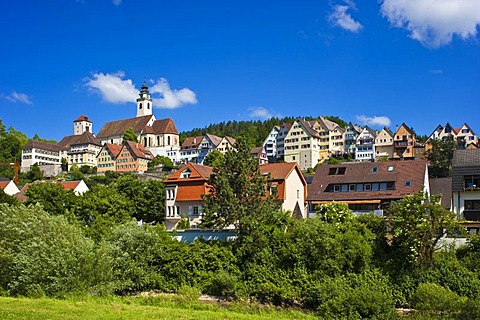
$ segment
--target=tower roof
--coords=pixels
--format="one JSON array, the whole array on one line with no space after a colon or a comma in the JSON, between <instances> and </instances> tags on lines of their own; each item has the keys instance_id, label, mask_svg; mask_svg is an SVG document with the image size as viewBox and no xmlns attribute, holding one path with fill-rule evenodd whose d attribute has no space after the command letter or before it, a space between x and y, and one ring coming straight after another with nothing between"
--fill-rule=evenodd
<instances>
[{"instance_id":1,"label":"tower roof","mask_svg":"<svg viewBox=\"0 0 480 320\"><path fill-rule=\"evenodd\" d=\"M141 88L140 95L141 97L144 94L149 94L149 92L148 88L149 88L146 83L145 81L144 81Z\"/></svg>"},{"instance_id":2,"label":"tower roof","mask_svg":"<svg viewBox=\"0 0 480 320\"><path fill-rule=\"evenodd\" d=\"M79 122L84 121L88 122L92 123L91 122L87 116L83 115L79 116L76 120L75 118L74 122Z\"/></svg>"}]
</instances>

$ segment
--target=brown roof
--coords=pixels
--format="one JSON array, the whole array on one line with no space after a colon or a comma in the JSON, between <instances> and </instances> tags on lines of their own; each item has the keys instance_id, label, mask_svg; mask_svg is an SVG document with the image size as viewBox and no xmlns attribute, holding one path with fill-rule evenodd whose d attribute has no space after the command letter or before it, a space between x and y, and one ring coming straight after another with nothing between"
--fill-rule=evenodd
<instances>
[{"instance_id":1,"label":"brown roof","mask_svg":"<svg viewBox=\"0 0 480 320\"><path fill-rule=\"evenodd\" d=\"M203 139L203 136L197 136L195 137L187 137L184 141L181 146L182 149L194 149L198 147Z\"/></svg>"},{"instance_id":2,"label":"brown roof","mask_svg":"<svg viewBox=\"0 0 480 320\"><path fill-rule=\"evenodd\" d=\"M478 166L480 163L480 149L470 149L466 150L455 150L454 153L452 162L452 166L455 167L459 167Z\"/></svg>"},{"instance_id":3,"label":"brown roof","mask_svg":"<svg viewBox=\"0 0 480 320\"><path fill-rule=\"evenodd\" d=\"M10 180L8 181L0 181L0 189L4 190L10 182Z\"/></svg>"},{"instance_id":4,"label":"brown roof","mask_svg":"<svg viewBox=\"0 0 480 320\"><path fill-rule=\"evenodd\" d=\"M87 116L83 115L79 116L76 120L75 118L74 122L78 122L83 121L90 122L91 124L91 122L88 118Z\"/></svg>"},{"instance_id":5,"label":"brown roof","mask_svg":"<svg viewBox=\"0 0 480 320\"><path fill-rule=\"evenodd\" d=\"M349 163L338 165L322 165L317 168L316 173L312 182L309 186L307 201L336 201L359 200L369 200L376 199L391 200L400 199L409 194L415 193L423 190L427 164L426 160L409 160L405 161L377 162ZM333 185L372 183L380 183L383 182L394 182L394 190L371 191L333 192ZM344 174L332 174L330 169L334 170L338 168L345 168ZM407 185L407 181L410 181L410 186Z\"/></svg>"},{"instance_id":6,"label":"brown roof","mask_svg":"<svg viewBox=\"0 0 480 320\"><path fill-rule=\"evenodd\" d=\"M446 178L438 178L432 179L432 177L429 181L430 185L430 193L433 195L441 195L441 202L442 206L446 209L451 209L452 193L452 179L453 178L450 177Z\"/></svg>"},{"instance_id":7,"label":"brown roof","mask_svg":"<svg viewBox=\"0 0 480 320\"><path fill-rule=\"evenodd\" d=\"M154 134L178 134L178 131L172 118L166 118L154 121L152 128Z\"/></svg>"},{"instance_id":8,"label":"brown roof","mask_svg":"<svg viewBox=\"0 0 480 320\"><path fill-rule=\"evenodd\" d=\"M129 147L132 155L133 155L137 158L149 159L149 160L153 159L153 155L151 152L144 149L143 145L139 144L141 143L130 141L126 141L126 143Z\"/></svg>"},{"instance_id":9,"label":"brown roof","mask_svg":"<svg viewBox=\"0 0 480 320\"><path fill-rule=\"evenodd\" d=\"M105 143L102 149L106 149L110 151L110 152L113 156L113 158L116 158L119 154L120 153L123 146L121 145L106 143ZM100 155L102 150L98 153L97 157Z\"/></svg>"},{"instance_id":10,"label":"brown roof","mask_svg":"<svg viewBox=\"0 0 480 320\"><path fill-rule=\"evenodd\" d=\"M62 150L69 149L71 146L81 144L90 144L94 145L101 146L101 144L99 140L90 132L89 131L85 131L80 135L73 135L64 137L58 144L58 145Z\"/></svg>"},{"instance_id":11,"label":"brown roof","mask_svg":"<svg viewBox=\"0 0 480 320\"><path fill-rule=\"evenodd\" d=\"M32 148L45 150L59 152L61 149L59 145L60 144L40 141L35 140L31 140L22 148L24 149L28 149Z\"/></svg>"},{"instance_id":12,"label":"brown roof","mask_svg":"<svg viewBox=\"0 0 480 320\"><path fill-rule=\"evenodd\" d=\"M251 148L251 149L250 153L255 156L259 156L264 152L264 148L262 147L255 147Z\"/></svg>"},{"instance_id":13,"label":"brown roof","mask_svg":"<svg viewBox=\"0 0 480 320\"><path fill-rule=\"evenodd\" d=\"M211 141L214 146L218 146L220 143L222 139L222 138L219 137L215 135L207 133L205 136Z\"/></svg>"},{"instance_id":14,"label":"brown roof","mask_svg":"<svg viewBox=\"0 0 480 320\"><path fill-rule=\"evenodd\" d=\"M66 181L54 182L40 181L36 181L32 183L28 183L24 185L20 192L20 193L25 194L28 189L31 185L35 185L39 184L50 183L60 184L65 190L74 190L81 182L81 180L77 180L79 181Z\"/></svg>"},{"instance_id":15,"label":"brown roof","mask_svg":"<svg viewBox=\"0 0 480 320\"><path fill-rule=\"evenodd\" d=\"M292 171L297 170L300 177L305 185L307 184L300 169L296 163L268 163L270 164L261 165L260 170L262 174L270 174L271 179L276 180L285 180L290 175Z\"/></svg>"},{"instance_id":16,"label":"brown roof","mask_svg":"<svg viewBox=\"0 0 480 320\"><path fill-rule=\"evenodd\" d=\"M189 162L167 177L165 181L166 183L180 180L185 182L185 178L180 178L183 171L187 170L187 169L191 171L190 178L189 176L188 180L194 180L194 179L207 181L212 173L213 172L213 168L209 166L202 165Z\"/></svg>"},{"instance_id":17,"label":"brown roof","mask_svg":"<svg viewBox=\"0 0 480 320\"><path fill-rule=\"evenodd\" d=\"M298 119L298 122L302 124L302 125L309 135L314 136L312 137L320 138L319 134L312 128L312 123L310 122L308 122L302 119Z\"/></svg>"},{"instance_id":18,"label":"brown roof","mask_svg":"<svg viewBox=\"0 0 480 320\"><path fill-rule=\"evenodd\" d=\"M145 116L137 117L128 119L115 121L111 122L107 122L102 128L98 134L96 138L105 138L115 136L123 136L128 128L133 128L134 132L137 133L141 132L146 129L147 124L151 119L154 115L147 115Z\"/></svg>"}]
</instances>

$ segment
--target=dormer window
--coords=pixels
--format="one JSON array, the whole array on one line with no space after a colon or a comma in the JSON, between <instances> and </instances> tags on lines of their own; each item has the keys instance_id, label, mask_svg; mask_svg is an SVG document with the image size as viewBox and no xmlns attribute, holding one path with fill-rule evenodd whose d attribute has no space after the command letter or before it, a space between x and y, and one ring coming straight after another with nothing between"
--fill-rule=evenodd
<instances>
[{"instance_id":1,"label":"dormer window","mask_svg":"<svg viewBox=\"0 0 480 320\"><path fill-rule=\"evenodd\" d=\"M375 173L378 172L378 167L372 167L371 170L371 172Z\"/></svg>"},{"instance_id":2,"label":"dormer window","mask_svg":"<svg viewBox=\"0 0 480 320\"><path fill-rule=\"evenodd\" d=\"M393 172L394 168L393 166L388 166L387 169L388 172Z\"/></svg>"},{"instance_id":3,"label":"dormer window","mask_svg":"<svg viewBox=\"0 0 480 320\"><path fill-rule=\"evenodd\" d=\"M180 178L189 178L191 174L191 171L188 169L187 169L183 171L182 172L180 176Z\"/></svg>"}]
</instances>

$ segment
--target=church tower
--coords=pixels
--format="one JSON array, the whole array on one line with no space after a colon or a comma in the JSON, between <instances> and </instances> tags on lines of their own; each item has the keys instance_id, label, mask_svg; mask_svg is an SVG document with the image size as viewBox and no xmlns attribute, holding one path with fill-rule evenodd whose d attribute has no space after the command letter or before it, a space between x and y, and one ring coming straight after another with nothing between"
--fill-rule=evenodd
<instances>
[{"instance_id":1,"label":"church tower","mask_svg":"<svg viewBox=\"0 0 480 320\"><path fill-rule=\"evenodd\" d=\"M87 116L83 115L81 115L81 116L74 120L74 135L80 135L84 133L85 132L89 132L93 133L92 124L92 123L88 118Z\"/></svg>"},{"instance_id":2,"label":"church tower","mask_svg":"<svg viewBox=\"0 0 480 320\"><path fill-rule=\"evenodd\" d=\"M139 117L148 115L152 115L152 99L150 98L150 94L148 90L148 87L145 82L144 82L141 88L141 90L139 94L139 98L137 98L137 113L136 117Z\"/></svg>"}]
</instances>

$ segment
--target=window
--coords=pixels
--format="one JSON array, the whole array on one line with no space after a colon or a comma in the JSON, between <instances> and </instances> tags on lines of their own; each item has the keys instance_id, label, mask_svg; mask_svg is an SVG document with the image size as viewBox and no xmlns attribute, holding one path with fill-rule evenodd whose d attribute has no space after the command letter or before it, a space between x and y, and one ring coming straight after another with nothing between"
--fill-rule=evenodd
<instances>
[{"instance_id":1,"label":"window","mask_svg":"<svg viewBox=\"0 0 480 320\"><path fill-rule=\"evenodd\" d=\"M350 184L349 187L349 191L356 191L356 185L354 184Z\"/></svg>"},{"instance_id":2,"label":"window","mask_svg":"<svg viewBox=\"0 0 480 320\"><path fill-rule=\"evenodd\" d=\"M375 172L374 173L378 172L378 167L372 167L371 170L371 172Z\"/></svg>"},{"instance_id":3,"label":"window","mask_svg":"<svg viewBox=\"0 0 480 320\"><path fill-rule=\"evenodd\" d=\"M394 167L392 166L388 166L387 169L388 172L392 172L394 169Z\"/></svg>"},{"instance_id":4,"label":"window","mask_svg":"<svg viewBox=\"0 0 480 320\"><path fill-rule=\"evenodd\" d=\"M180 178L189 178L191 174L191 171L188 169L185 170L181 173Z\"/></svg>"},{"instance_id":5,"label":"window","mask_svg":"<svg viewBox=\"0 0 480 320\"><path fill-rule=\"evenodd\" d=\"M337 171L337 168L330 168L329 171L328 175L335 175Z\"/></svg>"},{"instance_id":6,"label":"window","mask_svg":"<svg viewBox=\"0 0 480 320\"><path fill-rule=\"evenodd\" d=\"M300 190L297 189L297 199L301 198L300 197Z\"/></svg>"},{"instance_id":7,"label":"window","mask_svg":"<svg viewBox=\"0 0 480 320\"><path fill-rule=\"evenodd\" d=\"M142 109L142 103L139 104L139 109Z\"/></svg>"},{"instance_id":8,"label":"window","mask_svg":"<svg viewBox=\"0 0 480 320\"><path fill-rule=\"evenodd\" d=\"M340 192L340 185L334 185L334 192Z\"/></svg>"},{"instance_id":9,"label":"window","mask_svg":"<svg viewBox=\"0 0 480 320\"><path fill-rule=\"evenodd\" d=\"M371 191L371 184L365 184L364 186L364 190L367 191Z\"/></svg>"},{"instance_id":10,"label":"window","mask_svg":"<svg viewBox=\"0 0 480 320\"><path fill-rule=\"evenodd\" d=\"M410 180L406 180L405 182L405 186L410 187L411 185L411 181Z\"/></svg>"}]
</instances>

